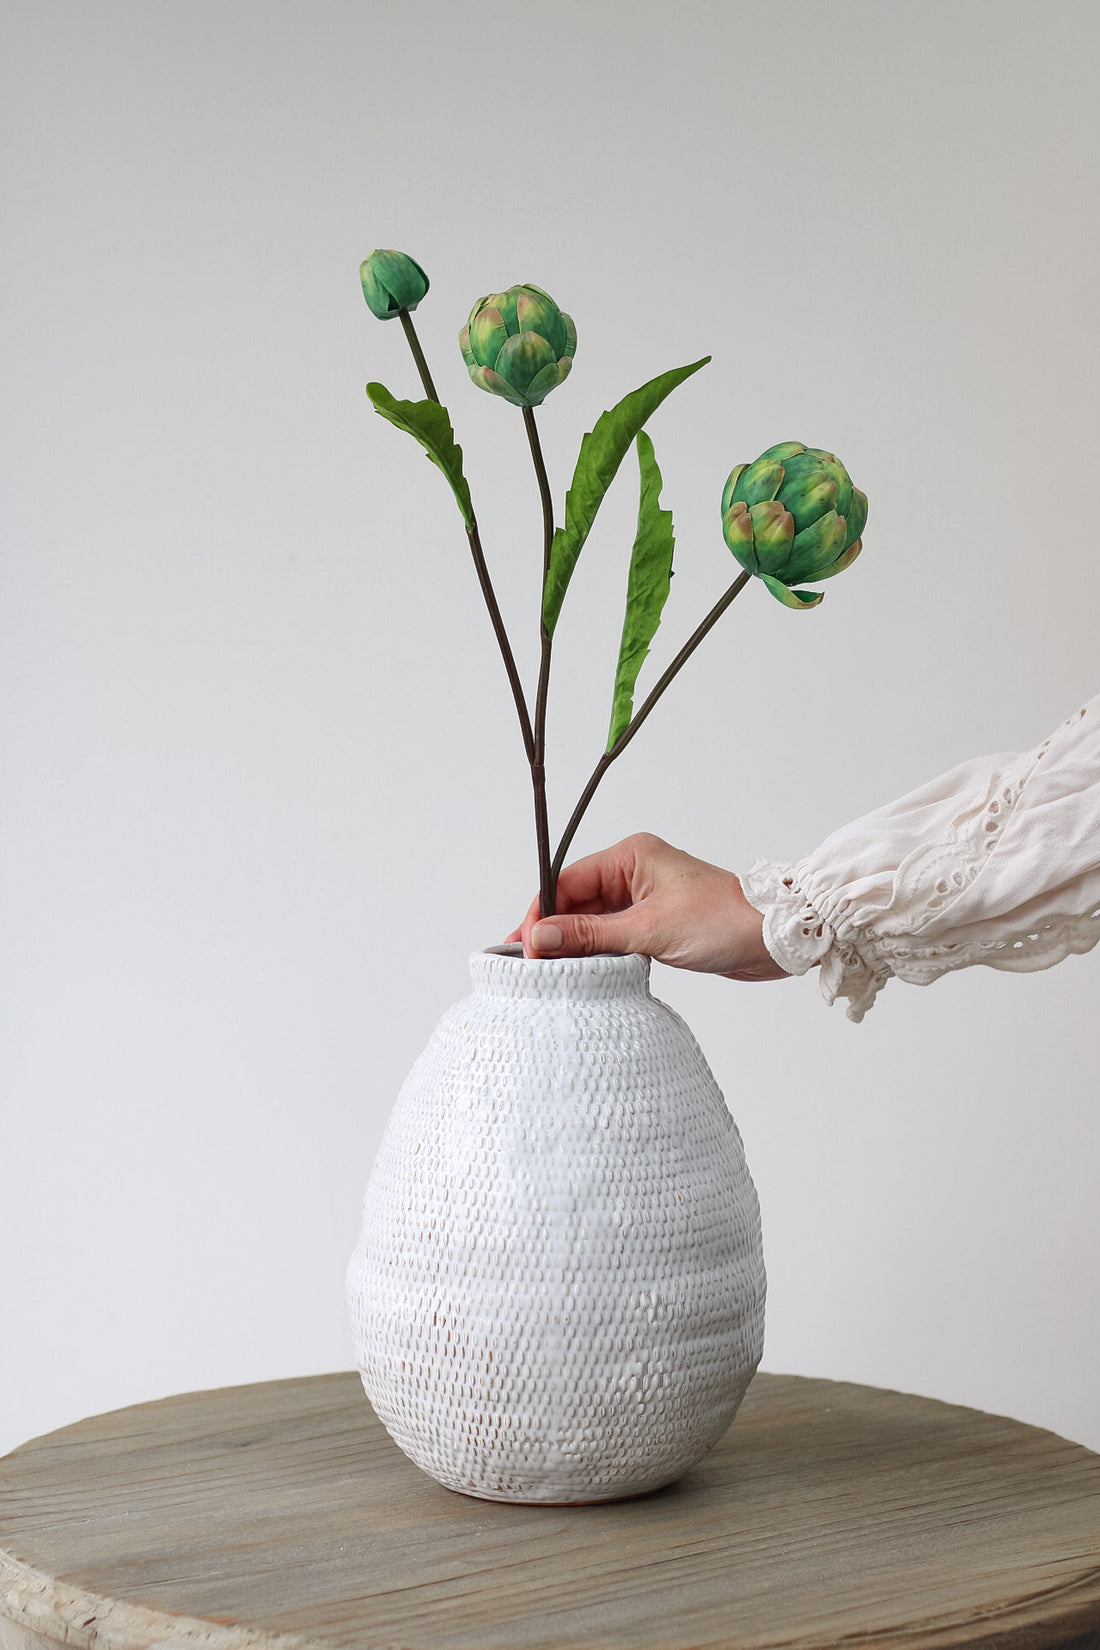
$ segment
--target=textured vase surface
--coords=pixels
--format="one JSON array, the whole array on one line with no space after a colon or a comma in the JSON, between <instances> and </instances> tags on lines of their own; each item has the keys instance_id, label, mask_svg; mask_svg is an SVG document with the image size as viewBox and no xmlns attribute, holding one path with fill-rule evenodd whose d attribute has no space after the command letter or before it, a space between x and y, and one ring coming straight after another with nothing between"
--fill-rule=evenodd
<instances>
[{"instance_id":1,"label":"textured vase surface","mask_svg":"<svg viewBox=\"0 0 1100 1650\"><path fill-rule=\"evenodd\" d=\"M608 1500L651 1490L679 1476L725 1433L762 1355L765 1286L758 1204L737 1130L706 1061L681 1018L649 994L649 960L638 956L529 961L503 947L471 958L473 993L445 1014L397 1099L368 1184L361 1238L348 1270L349 1305L364 1388L377 1414L406 1455L442 1484L470 1495L515 1502L578 1503Z\"/></svg>"}]
</instances>

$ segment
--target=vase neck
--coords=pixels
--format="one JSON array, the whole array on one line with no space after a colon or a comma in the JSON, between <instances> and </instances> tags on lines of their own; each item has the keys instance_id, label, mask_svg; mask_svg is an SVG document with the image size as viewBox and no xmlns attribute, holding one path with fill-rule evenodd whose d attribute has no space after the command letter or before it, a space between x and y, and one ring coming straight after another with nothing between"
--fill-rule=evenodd
<instances>
[{"instance_id":1,"label":"vase neck","mask_svg":"<svg viewBox=\"0 0 1100 1650\"><path fill-rule=\"evenodd\" d=\"M524 958L520 947L508 945L477 952L470 959L471 980L478 995L538 1001L569 1000L593 1000L648 996L650 958L643 956L600 955L596 957L529 960Z\"/></svg>"}]
</instances>

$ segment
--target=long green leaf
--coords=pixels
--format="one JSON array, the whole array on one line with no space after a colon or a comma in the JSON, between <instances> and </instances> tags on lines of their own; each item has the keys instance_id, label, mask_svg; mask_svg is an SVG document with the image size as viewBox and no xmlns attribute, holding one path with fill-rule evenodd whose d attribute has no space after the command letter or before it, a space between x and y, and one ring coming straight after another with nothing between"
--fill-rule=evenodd
<instances>
[{"instance_id":1,"label":"long green leaf","mask_svg":"<svg viewBox=\"0 0 1100 1650\"><path fill-rule=\"evenodd\" d=\"M430 399L413 402L396 400L383 384L373 382L367 384L366 391L376 411L394 425L414 437L445 476L453 492L468 529L472 529L474 521L470 492L462 470L462 451L455 441L447 409Z\"/></svg>"},{"instance_id":2,"label":"long green leaf","mask_svg":"<svg viewBox=\"0 0 1100 1650\"><path fill-rule=\"evenodd\" d=\"M641 486L637 529L628 575L626 609L615 681L611 720L606 750L610 751L632 718L634 687L660 621L670 588L674 547L673 514L658 505L662 481L650 438L643 430L636 436Z\"/></svg>"},{"instance_id":3,"label":"long green leaf","mask_svg":"<svg viewBox=\"0 0 1100 1650\"><path fill-rule=\"evenodd\" d=\"M601 502L633 440L656 409L673 389L711 360L709 356L689 365L668 371L627 395L614 408L601 414L593 430L584 434L571 487L566 497L565 526L556 531L552 546L549 572L544 592L543 617L548 633L553 633L574 568Z\"/></svg>"}]
</instances>

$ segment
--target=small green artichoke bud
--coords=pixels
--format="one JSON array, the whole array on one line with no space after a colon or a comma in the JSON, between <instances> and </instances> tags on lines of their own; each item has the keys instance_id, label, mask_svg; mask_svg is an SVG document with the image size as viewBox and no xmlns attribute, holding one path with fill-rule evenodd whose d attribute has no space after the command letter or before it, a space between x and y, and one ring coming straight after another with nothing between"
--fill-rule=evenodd
<instances>
[{"instance_id":1,"label":"small green artichoke bud","mask_svg":"<svg viewBox=\"0 0 1100 1650\"><path fill-rule=\"evenodd\" d=\"M372 313L381 320L394 319L402 310L413 311L429 290L428 276L411 257L398 251L377 249L372 251L360 266L360 276L365 300Z\"/></svg>"},{"instance_id":2,"label":"small green artichoke bud","mask_svg":"<svg viewBox=\"0 0 1100 1650\"><path fill-rule=\"evenodd\" d=\"M535 407L569 375L576 346L576 330L573 322L543 290L529 283L510 287L506 292L485 296L473 308L458 340L473 383L519 407Z\"/></svg>"},{"instance_id":3,"label":"small green artichoke bud","mask_svg":"<svg viewBox=\"0 0 1100 1650\"><path fill-rule=\"evenodd\" d=\"M727 545L744 568L758 576L776 598L791 608L815 607L822 599L822 593L791 588L797 582L830 578L850 566L860 552L868 505L865 494L854 488L845 468L832 453L787 441L771 447L752 463L739 465L730 474L722 495L723 532Z\"/></svg>"}]
</instances>

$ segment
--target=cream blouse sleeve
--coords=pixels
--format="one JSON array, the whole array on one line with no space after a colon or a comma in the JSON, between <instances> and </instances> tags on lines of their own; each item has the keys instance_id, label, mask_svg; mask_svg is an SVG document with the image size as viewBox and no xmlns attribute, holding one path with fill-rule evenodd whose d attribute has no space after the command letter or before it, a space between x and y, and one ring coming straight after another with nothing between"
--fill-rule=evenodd
<instances>
[{"instance_id":1,"label":"cream blouse sleeve","mask_svg":"<svg viewBox=\"0 0 1100 1650\"><path fill-rule=\"evenodd\" d=\"M860 1020L890 976L925 985L949 971L977 963L1018 971L1045 969L1072 953L1083 953L1100 941L1100 694L1067 720L1041 746L1026 753L970 760L943 776L832 834L817 850L793 866L758 860L741 879L746 897L764 916L764 940L772 956L788 973L803 974L819 962L821 991L829 1004L845 996L850 1019Z\"/></svg>"}]
</instances>

